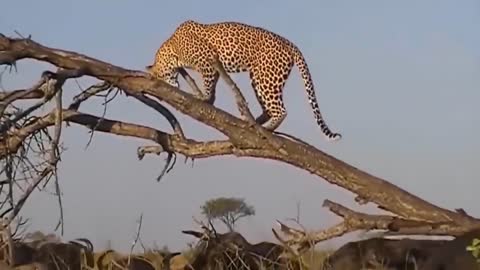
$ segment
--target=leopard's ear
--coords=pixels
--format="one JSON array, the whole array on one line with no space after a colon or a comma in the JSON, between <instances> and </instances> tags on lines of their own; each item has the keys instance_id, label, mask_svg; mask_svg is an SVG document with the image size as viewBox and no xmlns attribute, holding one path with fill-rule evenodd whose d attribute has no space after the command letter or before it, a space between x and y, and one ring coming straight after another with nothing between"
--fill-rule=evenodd
<instances>
[{"instance_id":1,"label":"leopard's ear","mask_svg":"<svg viewBox=\"0 0 480 270\"><path fill-rule=\"evenodd\" d=\"M144 67L146 68L145 69L148 71L150 71L153 67L153 65L148 65Z\"/></svg>"}]
</instances>

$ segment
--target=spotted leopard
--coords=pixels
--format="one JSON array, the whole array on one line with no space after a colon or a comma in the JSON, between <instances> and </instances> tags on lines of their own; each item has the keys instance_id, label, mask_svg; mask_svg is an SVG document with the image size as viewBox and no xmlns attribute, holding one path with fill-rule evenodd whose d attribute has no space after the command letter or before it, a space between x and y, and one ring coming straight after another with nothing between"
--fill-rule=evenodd
<instances>
[{"instance_id":1,"label":"spotted leopard","mask_svg":"<svg viewBox=\"0 0 480 270\"><path fill-rule=\"evenodd\" d=\"M178 68L185 68L192 69L200 73L203 78L204 95L201 99L211 104L215 102L215 90L219 75L218 71L213 67L212 61L218 59L223 65L225 71L230 73L249 72L251 84L262 109L262 114L256 118L256 122L268 130L272 131L279 127L287 115L283 100L283 89L292 69L293 65L297 66L304 82L309 102L313 110L317 123L328 140L336 141L342 138L341 134L332 132L323 119L315 95L313 82L306 62L299 48L287 39L265 29L237 22L224 22L208 24L204 24L191 20L187 20L179 25L173 34L160 46L155 55L154 64L146 66L146 70L157 78L165 81L173 86L178 87Z\"/></svg>"}]
</instances>

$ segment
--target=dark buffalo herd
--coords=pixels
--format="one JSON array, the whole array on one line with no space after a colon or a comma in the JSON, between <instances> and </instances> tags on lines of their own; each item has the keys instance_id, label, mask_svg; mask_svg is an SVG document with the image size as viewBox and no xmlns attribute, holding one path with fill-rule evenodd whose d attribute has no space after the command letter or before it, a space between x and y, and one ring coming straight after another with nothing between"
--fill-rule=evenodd
<instances>
[{"instance_id":1,"label":"dark buffalo herd","mask_svg":"<svg viewBox=\"0 0 480 270\"><path fill-rule=\"evenodd\" d=\"M301 269L300 261L290 256L288 249L281 245L269 242L260 242L256 244L249 243L240 233L232 232L221 234L211 231L206 232L188 231L182 231L182 232L196 237L200 240L195 258L191 264L186 266L184 270L209 269L248 269L252 270L269 269L288 269L297 270Z\"/></svg>"},{"instance_id":2,"label":"dark buffalo herd","mask_svg":"<svg viewBox=\"0 0 480 270\"><path fill-rule=\"evenodd\" d=\"M300 269L288 255L287 249L280 245L269 242L262 242L251 245L241 234L234 232L219 234L213 231L202 232L192 231L183 231L183 233L197 237L198 241L193 260L180 268L170 269L170 259L181 252L170 253L160 252L158 257L164 258L159 268L151 259L141 255L127 256L120 254L113 250L106 250L99 252L94 252L92 243L86 239L79 239L65 243L61 242L31 242L13 241L13 251L12 262L14 269L31 270L82 270L86 269L97 270L181 270L204 269L249 269L253 270L268 269ZM2 264L0 270L13 269ZM5 253L1 253L5 256L0 257L0 261L6 261Z\"/></svg>"},{"instance_id":3,"label":"dark buffalo herd","mask_svg":"<svg viewBox=\"0 0 480 270\"><path fill-rule=\"evenodd\" d=\"M161 253L161 267L154 263L152 259L142 255L124 256L110 250L94 253L92 244L86 239L79 239L65 243L60 242L34 243L26 243L19 241L13 241L13 269L25 269L31 270L38 269L52 270L57 269L81 270L85 269L104 270L189 270L246 269L255 270L266 269L289 270L312 269L305 265L284 246L269 242L262 242L254 244L249 243L241 234L234 232L219 234L213 231L183 231L183 233L194 236L198 239L198 243L194 250L193 258L187 263L179 268L170 268L170 259L181 253ZM475 238L480 238L480 229L476 229L450 240L433 240L373 238L347 243L328 256L318 270L356 270L365 269L414 270L480 270L480 263L467 248ZM0 261L5 261L5 253L1 252ZM1 264L0 270L12 268Z\"/></svg>"}]
</instances>

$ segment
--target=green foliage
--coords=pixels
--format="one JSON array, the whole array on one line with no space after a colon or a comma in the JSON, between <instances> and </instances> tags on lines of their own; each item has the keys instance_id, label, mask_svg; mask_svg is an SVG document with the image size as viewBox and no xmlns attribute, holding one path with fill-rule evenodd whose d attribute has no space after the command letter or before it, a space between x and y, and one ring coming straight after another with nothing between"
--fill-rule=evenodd
<instances>
[{"instance_id":1,"label":"green foliage","mask_svg":"<svg viewBox=\"0 0 480 270\"><path fill-rule=\"evenodd\" d=\"M218 197L218 198L207 200L201 207L202 213L207 219L211 221L215 220L219 220L227 226L230 231L234 231L235 225L238 220L244 217L249 216L255 215L255 210L253 206L249 205L245 202L243 198L228 197Z\"/></svg>"},{"instance_id":2,"label":"green foliage","mask_svg":"<svg viewBox=\"0 0 480 270\"><path fill-rule=\"evenodd\" d=\"M474 257L476 258L478 264L479 262L480 264L480 257L479 259L480 251L480 239L474 238L471 245L467 246L466 250L471 252Z\"/></svg>"}]
</instances>

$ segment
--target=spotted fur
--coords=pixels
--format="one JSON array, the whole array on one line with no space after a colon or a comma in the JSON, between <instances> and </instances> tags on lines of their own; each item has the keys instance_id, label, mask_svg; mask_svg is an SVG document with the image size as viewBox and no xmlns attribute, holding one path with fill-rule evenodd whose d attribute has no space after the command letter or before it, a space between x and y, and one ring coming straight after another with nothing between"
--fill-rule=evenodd
<instances>
[{"instance_id":1,"label":"spotted fur","mask_svg":"<svg viewBox=\"0 0 480 270\"><path fill-rule=\"evenodd\" d=\"M215 90L219 75L212 63L216 58L222 63L225 70L230 73L249 72L251 84L262 109L262 114L256 118L256 122L272 132L283 122L287 114L283 100L283 89L292 69L293 65L297 66L304 82L309 102L312 108L316 121L327 139L335 141L341 139L341 134L332 132L323 119L315 95L313 82L306 62L300 50L290 41L265 29L236 22L225 22L209 24L202 24L192 20L188 20L179 25L171 37L162 44L156 53L154 64L147 66L146 70L158 78L178 88L178 68L188 68L199 72L203 78L204 95L201 99L211 104L215 102Z\"/></svg>"}]
</instances>

